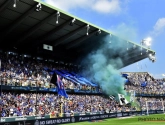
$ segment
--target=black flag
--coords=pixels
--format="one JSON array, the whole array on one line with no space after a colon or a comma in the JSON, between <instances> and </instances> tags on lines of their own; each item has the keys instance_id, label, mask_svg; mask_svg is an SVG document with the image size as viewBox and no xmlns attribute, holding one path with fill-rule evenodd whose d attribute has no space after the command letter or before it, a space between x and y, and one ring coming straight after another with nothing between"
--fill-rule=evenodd
<instances>
[{"instance_id":1,"label":"black flag","mask_svg":"<svg viewBox=\"0 0 165 125\"><path fill-rule=\"evenodd\" d=\"M50 82L57 86L57 74L54 72Z\"/></svg>"},{"instance_id":2,"label":"black flag","mask_svg":"<svg viewBox=\"0 0 165 125\"><path fill-rule=\"evenodd\" d=\"M48 72L52 72L53 73L52 77L50 81L50 83L52 83L57 86L57 73L56 75L55 71L53 71L45 67L44 70L46 70Z\"/></svg>"}]
</instances>

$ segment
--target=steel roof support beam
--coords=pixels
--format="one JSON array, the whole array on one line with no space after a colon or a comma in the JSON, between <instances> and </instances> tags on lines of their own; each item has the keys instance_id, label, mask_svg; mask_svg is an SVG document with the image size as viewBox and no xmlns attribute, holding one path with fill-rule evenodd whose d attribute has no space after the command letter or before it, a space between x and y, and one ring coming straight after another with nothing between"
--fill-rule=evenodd
<instances>
[{"instance_id":1,"label":"steel roof support beam","mask_svg":"<svg viewBox=\"0 0 165 125\"><path fill-rule=\"evenodd\" d=\"M43 42L55 33L63 28L67 25L68 25L71 20L71 19L67 21L62 24L54 29L48 32L39 39L35 41L39 41L37 43L32 45L32 47L35 47L40 44L43 44Z\"/></svg>"},{"instance_id":2,"label":"steel roof support beam","mask_svg":"<svg viewBox=\"0 0 165 125\"><path fill-rule=\"evenodd\" d=\"M8 6L10 4L11 0L5 0L5 1L0 7L0 13L4 11Z\"/></svg>"},{"instance_id":3,"label":"steel roof support beam","mask_svg":"<svg viewBox=\"0 0 165 125\"><path fill-rule=\"evenodd\" d=\"M142 51L142 55L141 54L141 50L131 50L134 52L130 52L123 56L122 57L123 59L127 59L133 56L134 55L140 54L141 56L143 55L147 55L148 56L151 52L150 51L146 52L147 51Z\"/></svg>"},{"instance_id":4,"label":"steel roof support beam","mask_svg":"<svg viewBox=\"0 0 165 125\"><path fill-rule=\"evenodd\" d=\"M69 24L69 22L73 19L70 19L68 20L59 26L49 32L44 35L43 36L42 38L41 36L41 40L40 38L39 43L42 43L47 39L58 31L65 27L65 26ZM36 46L36 45L35 44L35 46Z\"/></svg>"},{"instance_id":5,"label":"steel roof support beam","mask_svg":"<svg viewBox=\"0 0 165 125\"><path fill-rule=\"evenodd\" d=\"M124 59L121 57L123 60L132 60L132 58L140 57L144 56L147 57L148 55L149 54L145 54L141 55L141 53L136 54L135 52L134 56L131 56Z\"/></svg>"},{"instance_id":6,"label":"steel roof support beam","mask_svg":"<svg viewBox=\"0 0 165 125\"><path fill-rule=\"evenodd\" d=\"M53 18L55 18L53 17L57 14L55 13L53 14L52 14L44 19L45 20L40 21L40 22L30 29L18 40L17 44L21 43L23 41L31 35L37 30L41 27L39 26L41 26L49 21Z\"/></svg>"},{"instance_id":7,"label":"steel roof support beam","mask_svg":"<svg viewBox=\"0 0 165 125\"><path fill-rule=\"evenodd\" d=\"M87 26L85 25L83 26L82 26L69 33L64 36L61 37L56 40L55 41L57 42L55 42L54 46L56 46L60 44L64 43L64 41L65 41L76 34L82 30ZM54 42L54 41L53 41L53 42Z\"/></svg>"},{"instance_id":8,"label":"steel roof support beam","mask_svg":"<svg viewBox=\"0 0 165 125\"><path fill-rule=\"evenodd\" d=\"M83 53L87 54L89 52L93 52L91 51L92 49L90 45L88 46L84 48L84 47L77 50L78 53ZM120 58L125 59L127 57L131 56L137 53L136 50L130 50L126 53L124 53L124 55ZM94 49L94 51L96 50L98 49ZM128 53L130 54L127 54ZM120 56L120 55L119 54L119 56Z\"/></svg>"},{"instance_id":9,"label":"steel roof support beam","mask_svg":"<svg viewBox=\"0 0 165 125\"><path fill-rule=\"evenodd\" d=\"M91 49L91 48L90 44L89 46L78 49L77 52L85 52Z\"/></svg>"},{"instance_id":10,"label":"steel roof support beam","mask_svg":"<svg viewBox=\"0 0 165 125\"><path fill-rule=\"evenodd\" d=\"M135 49L125 50L125 52L122 57L125 58L127 58L128 56L128 58L135 54L136 55L141 53L141 51L137 48Z\"/></svg>"},{"instance_id":11,"label":"steel roof support beam","mask_svg":"<svg viewBox=\"0 0 165 125\"><path fill-rule=\"evenodd\" d=\"M13 22L12 23L8 28L7 27L5 31L4 32L4 36L3 34L4 37L8 35L10 33L22 22L30 15L28 14L32 14L30 13L34 12L35 9L37 4L32 7L27 11L23 14L17 19Z\"/></svg>"},{"instance_id":12,"label":"steel roof support beam","mask_svg":"<svg viewBox=\"0 0 165 125\"><path fill-rule=\"evenodd\" d=\"M125 62L126 62L128 63L124 63L124 66L122 66L125 67L129 65L137 62L148 57L147 56L146 54L144 55L139 55L135 57L128 59L132 61L125 60ZM140 56L139 58L135 59L136 57ZM122 68L122 67L121 67L121 68Z\"/></svg>"},{"instance_id":13,"label":"steel roof support beam","mask_svg":"<svg viewBox=\"0 0 165 125\"><path fill-rule=\"evenodd\" d=\"M82 42L94 35L98 30L93 31L91 34L90 32L88 36L86 35L79 38L74 41L73 41L66 46L66 49L69 49L79 46L81 42Z\"/></svg>"}]
</instances>

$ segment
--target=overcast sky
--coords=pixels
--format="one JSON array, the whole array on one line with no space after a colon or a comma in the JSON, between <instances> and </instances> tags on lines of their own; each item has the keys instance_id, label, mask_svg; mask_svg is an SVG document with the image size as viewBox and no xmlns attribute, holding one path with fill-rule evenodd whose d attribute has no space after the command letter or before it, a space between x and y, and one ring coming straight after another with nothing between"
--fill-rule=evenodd
<instances>
[{"instance_id":1,"label":"overcast sky","mask_svg":"<svg viewBox=\"0 0 165 125\"><path fill-rule=\"evenodd\" d=\"M156 57L157 59L155 63L150 62L149 59L145 59L139 62L126 67L120 70L127 72L131 71L132 72L137 72L146 71L153 75L154 77L159 78L163 78L162 74L165 73L165 8L165 0L42 0L45 2L63 10L85 20L105 29L110 31L119 36L131 41L138 43L143 39L148 37L152 37L152 48L156 53Z\"/></svg>"}]
</instances>

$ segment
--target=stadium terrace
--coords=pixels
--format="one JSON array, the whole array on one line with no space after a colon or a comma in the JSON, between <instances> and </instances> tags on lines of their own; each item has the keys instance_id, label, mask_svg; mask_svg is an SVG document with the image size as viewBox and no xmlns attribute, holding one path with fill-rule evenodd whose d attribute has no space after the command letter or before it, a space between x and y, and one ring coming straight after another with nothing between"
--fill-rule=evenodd
<instances>
[{"instance_id":1,"label":"stadium terrace","mask_svg":"<svg viewBox=\"0 0 165 125\"><path fill-rule=\"evenodd\" d=\"M142 73L133 72L121 73L120 76L125 81L122 90L126 92L126 95L118 94L118 97L113 95L107 95L103 90L101 84L83 75L82 71L91 65L89 61L89 65L81 65L85 57L92 53L97 51L100 46L112 46L104 50L107 59L120 59L122 63L114 66L117 70L146 58L148 58L154 62L155 51L152 50L146 47L121 38L103 29L47 4L39 0L21 0L17 1L5 0L1 0L0 3L0 80L1 85L0 88L1 93L0 100L0 125L21 124L50 125L89 121L130 116L156 114L164 113L164 108L165 84L163 79L155 79L147 72L140 72Z\"/></svg>"}]
</instances>

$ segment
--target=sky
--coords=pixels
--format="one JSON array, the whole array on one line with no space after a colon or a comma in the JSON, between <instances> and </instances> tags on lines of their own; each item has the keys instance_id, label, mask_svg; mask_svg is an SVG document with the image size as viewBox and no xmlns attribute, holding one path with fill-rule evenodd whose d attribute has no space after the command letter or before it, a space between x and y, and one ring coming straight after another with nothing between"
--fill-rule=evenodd
<instances>
[{"instance_id":1,"label":"sky","mask_svg":"<svg viewBox=\"0 0 165 125\"><path fill-rule=\"evenodd\" d=\"M49 4L67 12L82 19L94 24L107 30L125 39L138 43L143 39L150 37L152 38L152 44L151 49L156 52L156 62L152 63L148 58L133 64L121 69L121 72L148 72L156 78L163 78L162 74L165 74L165 55L164 57L165 51L165 11L164 7L165 3L165 0L42 0Z\"/></svg>"}]
</instances>

